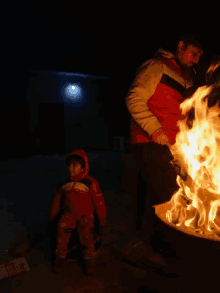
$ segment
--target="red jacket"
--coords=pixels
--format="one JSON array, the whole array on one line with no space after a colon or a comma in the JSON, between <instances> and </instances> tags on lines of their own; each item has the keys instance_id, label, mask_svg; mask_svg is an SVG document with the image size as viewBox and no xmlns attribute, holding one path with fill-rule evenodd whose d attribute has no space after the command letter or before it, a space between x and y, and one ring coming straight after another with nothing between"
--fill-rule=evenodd
<instances>
[{"instance_id":1,"label":"red jacket","mask_svg":"<svg viewBox=\"0 0 220 293\"><path fill-rule=\"evenodd\" d=\"M81 149L77 149L69 154L68 156L75 154L79 155L84 159L85 165L84 172L74 178L67 178L67 180L59 185L54 192L54 194L50 211L50 221L59 213L61 202L62 201L64 209L64 213L70 214L74 215L76 219L84 215L89 215L93 214L95 209L101 223L106 220L106 208L103 196L99 185L97 181L92 177L88 175L89 171L89 161L87 156L85 152Z\"/></svg>"},{"instance_id":2,"label":"red jacket","mask_svg":"<svg viewBox=\"0 0 220 293\"><path fill-rule=\"evenodd\" d=\"M131 144L144 143L152 141L152 137L156 131L160 130L164 131L170 140L171 144L175 143L175 137L179 130L177 125L177 121L183 119L179 106L183 100L182 96L186 90L194 85L190 74L190 70L186 73L183 72L180 66L177 62L174 55L169 52L160 49L160 50L156 57L146 62L141 66L129 91L126 98L126 105L132 117L131 128Z\"/></svg>"}]
</instances>

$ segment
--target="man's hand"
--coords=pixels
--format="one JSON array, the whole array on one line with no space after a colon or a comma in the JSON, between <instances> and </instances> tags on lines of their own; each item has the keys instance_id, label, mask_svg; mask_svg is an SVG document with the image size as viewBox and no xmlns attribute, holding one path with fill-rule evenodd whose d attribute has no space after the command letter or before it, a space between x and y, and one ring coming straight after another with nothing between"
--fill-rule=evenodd
<instances>
[{"instance_id":1,"label":"man's hand","mask_svg":"<svg viewBox=\"0 0 220 293\"><path fill-rule=\"evenodd\" d=\"M169 139L164 130L160 129L161 130L156 131L152 137L154 142L155 142L162 145L167 145L169 147L171 146L169 140Z\"/></svg>"}]
</instances>

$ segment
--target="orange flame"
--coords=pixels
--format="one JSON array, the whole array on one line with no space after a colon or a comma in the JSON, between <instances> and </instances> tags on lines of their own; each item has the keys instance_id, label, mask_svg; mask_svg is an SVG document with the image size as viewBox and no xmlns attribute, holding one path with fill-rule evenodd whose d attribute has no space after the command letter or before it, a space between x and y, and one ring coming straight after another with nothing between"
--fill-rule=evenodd
<instances>
[{"instance_id":1,"label":"orange flame","mask_svg":"<svg viewBox=\"0 0 220 293\"><path fill-rule=\"evenodd\" d=\"M167 220L172 223L186 228L198 233L208 235L213 233L220 238L220 219L219 215L220 211L220 109L218 105L209 108L207 97L214 87L205 86L198 89L192 97L182 103L180 107L184 116L194 107L195 117L190 128L186 119L178 122L180 130L176 138L176 143L171 147L171 151L174 157L181 165L181 172L189 175L190 180L185 181L179 176L177 176L177 182L179 186L179 190L172 196L170 203L172 207L166 214Z\"/></svg>"}]
</instances>

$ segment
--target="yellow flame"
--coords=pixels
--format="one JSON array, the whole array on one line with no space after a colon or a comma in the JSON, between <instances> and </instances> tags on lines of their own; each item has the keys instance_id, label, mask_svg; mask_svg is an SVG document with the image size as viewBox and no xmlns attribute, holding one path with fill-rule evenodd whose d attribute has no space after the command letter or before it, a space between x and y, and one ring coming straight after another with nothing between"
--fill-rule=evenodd
<instances>
[{"instance_id":1,"label":"yellow flame","mask_svg":"<svg viewBox=\"0 0 220 293\"><path fill-rule=\"evenodd\" d=\"M200 233L214 233L220 236L220 216L218 221L218 214L220 210L220 108L216 105L208 109L208 99L205 99L210 93L213 88L204 86L198 89L192 97L182 103L180 107L184 116L194 107L195 117L190 128L187 122L187 116L184 120L177 122L180 130L176 138L176 143L172 146L171 151L175 159L179 161L181 165L181 170L187 173L192 179L190 184L185 182L177 175L177 182L180 188L173 196L171 200L172 208L166 214L167 220L179 226L183 225L188 228Z\"/></svg>"}]
</instances>

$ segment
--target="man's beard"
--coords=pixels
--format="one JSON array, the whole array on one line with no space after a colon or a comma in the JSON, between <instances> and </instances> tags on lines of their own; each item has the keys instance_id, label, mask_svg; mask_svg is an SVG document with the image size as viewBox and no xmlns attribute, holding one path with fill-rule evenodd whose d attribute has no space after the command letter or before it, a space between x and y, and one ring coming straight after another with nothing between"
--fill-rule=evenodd
<instances>
[{"instance_id":1,"label":"man's beard","mask_svg":"<svg viewBox=\"0 0 220 293\"><path fill-rule=\"evenodd\" d=\"M193 70L194 64L190 63L186 64L181 64L181 66L183 73L187 75L191 75L191 74Z\"/></svg>"},{"instance_id":2,"label":"man's beard","mask_svg":"<svg viewBox=\"0 0 220 293\"><path fill-rule=\"evenodd\" d=\"M193 68L194 64L195 63L189 63L188 65L187 63L187 68Z\"/></svg>"},{"instance_id":3,"label":"man's beard","mask_svg":"<svg viewBox=\"0 0 220 293\"><path fill-rule=\"evenodd\" d=\"M193 68L194 64L192 63L189 63L185 64L181 64L181 66L184 70L188 70Z\"/></svg>"}]
</instances>

